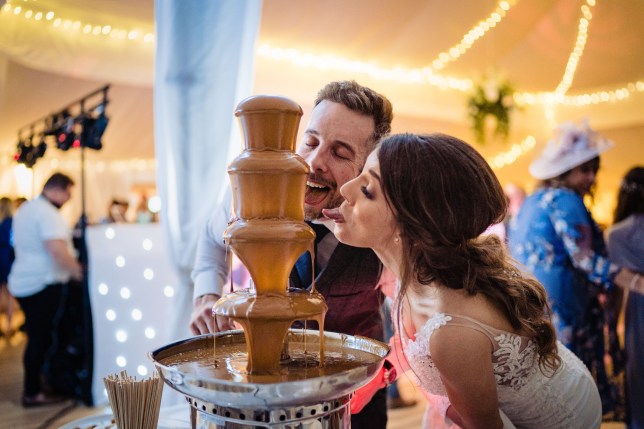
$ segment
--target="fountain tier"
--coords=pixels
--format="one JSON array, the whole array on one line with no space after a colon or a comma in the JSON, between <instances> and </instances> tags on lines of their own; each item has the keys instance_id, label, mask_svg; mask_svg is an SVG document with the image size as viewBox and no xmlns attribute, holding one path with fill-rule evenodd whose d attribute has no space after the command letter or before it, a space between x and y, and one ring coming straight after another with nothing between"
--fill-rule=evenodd
<instances>
[{"instance_id":1,"label":"fountain tier","mask_svg":"<svg viewBox=\"0 0 644 429\"><path fill-rule=\"evenodd\" d=\"M305 161L294 152L297 129L302 112L300 106L286 98L271 96L255 96L240 102L235 113L240 121L245 139L244 151L229 165L228 171L232 185L235 219L224 232L224 240L249 271L254 287L249 293L237 294L219 301L213 308L213 314L232 318L243 327L248 348L247 371L254 374L274 374L280 370L280 357L287 331L294 321L311 319L317 321L322 332L327 306L322 297L314 291L291 295L287 293L290 273L298 257L307 250L314 254L312 244L315 234L304 221L304 198L309 168Z\"/></svg>"}]
</instances>

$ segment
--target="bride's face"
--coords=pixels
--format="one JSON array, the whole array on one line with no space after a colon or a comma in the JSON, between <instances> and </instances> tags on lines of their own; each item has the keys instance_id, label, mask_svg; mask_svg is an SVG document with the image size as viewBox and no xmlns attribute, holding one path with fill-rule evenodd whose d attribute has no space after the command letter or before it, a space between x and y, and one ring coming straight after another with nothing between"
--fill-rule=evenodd
<instances>
[{"instance_id":1,"label":"bride's face","mask_svg":"<svg viewBox=\"0 0 644 429\"><path fill-rule=\"evenodd\" d=\"M339 208L339 215L335 217L331 216L336 222L334 233L341 242L357 247L367 247L376 250L384 250L392 245L398 229L394 215L387 203L381 186L380 169L376 151L372 152L367 159L364 168L359 176L343 185L340 191L345 200Z\"/></svg>"}]
</instances>

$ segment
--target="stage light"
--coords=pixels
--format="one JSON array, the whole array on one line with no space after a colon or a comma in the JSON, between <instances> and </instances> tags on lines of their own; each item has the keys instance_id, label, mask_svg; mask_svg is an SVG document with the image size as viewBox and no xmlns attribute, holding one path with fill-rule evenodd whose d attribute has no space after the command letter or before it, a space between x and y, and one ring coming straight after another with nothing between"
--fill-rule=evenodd
<instances>
[{"instance_id":1,"label":"stage light","mask_svg":"<svg viewBox=\"0 0 644 429\"><path fill-rule=\"evenodd\" d=\"M14 155L14 159L19 163L25 164L26 159L27 147L25 143L22 139L19 139L19 140L16 146L16 154Z\"/></svg>"},{"instance_id":2,"label":"stage light","mask_svg":"<svg viewBox=\"0 0 644 429\"><path fill-rule=\"evenodd\" d=\"M103 103L96 108L98 116L94 117L91 115L86 115L82 120L81 146L97 150L102 149L102 144L101 140L103 133L104 133L109 122L109 118L104 114L105 107Z\"/></svg>"},{"instance_id":3,"label":"stage light","mask_svg":"<svg viewBox=\"0 0 644 429\"><path fill-rule=\"evenodd\" d=\"M72 147L77 137L76 136L74 128L75 122L74 118L70 115L68 111L64 110L60 115L57 122L54 126L57 147L61 150L66 151Z\"/></svg>"},{"instance_id":4,"label":"stage light","mask_svg":"<svg viewBox=\"0 0 644 429\"><path fill-rule=\"evenodd\" d=\"M29 168L33 168L33 167L38 159L44 156L47 146L43 137L38 145L33 145L31 140L35 137L31 136L26 140L19 139L14 157L17 162L23 164Z\"/></svg>"},{"instance_id":5,"label":"stage light","mask_svg":"<svg viewBox=\"0 0 644 429\"><path fill-rule=\"evenodd\" d=\"M43 137L40 142L38 146L36 148L36 157L39 158L43 157L46 151L47 147L47 145Z\"/></svg>"}]
</instances>

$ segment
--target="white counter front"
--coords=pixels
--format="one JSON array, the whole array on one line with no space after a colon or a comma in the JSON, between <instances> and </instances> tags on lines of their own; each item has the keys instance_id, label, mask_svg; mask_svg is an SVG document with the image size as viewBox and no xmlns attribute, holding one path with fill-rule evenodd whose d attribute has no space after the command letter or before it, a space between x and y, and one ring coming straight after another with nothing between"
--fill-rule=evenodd
<instances>
[{"instance_id":1,"label":"white counter front","mask_svg":"<svg viewBox=\"0 0 644 429\"><path fill-rule=\"evenodd\" d=\"M87 228L87 241L89 256L89 289L93 318L94 340L94 361L92 391L95 405L107 403L107 397L103 384L103 377L126 370L128 374L142 378L150 375L155 368L147 356L148 352L172 341L171 332L176 332L171 325L177 305L174 299L179 285L178 280L165 248L161 224L115 224L91 226Z\"/></svg>"}]
</instances>

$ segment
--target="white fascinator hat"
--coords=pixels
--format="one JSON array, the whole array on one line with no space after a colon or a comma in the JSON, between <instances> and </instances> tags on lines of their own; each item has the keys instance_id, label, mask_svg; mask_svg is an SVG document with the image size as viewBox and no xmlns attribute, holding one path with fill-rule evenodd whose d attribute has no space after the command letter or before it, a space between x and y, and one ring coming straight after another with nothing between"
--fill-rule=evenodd
<instances>
[{"instance_id":1,"label":"white fascinator hat","mask_svg":"<svg viewBox=\"0 0 644 429\"><path fill-rule=\"evenodd\" d=\"M547 144L540 157L533 161L529 167L530 174L536 179L545 180L554 178L596 157L613 146L613 142L603 137L589 127L587 118L578 125L571 122L564 123L558 126L552 139Z\"/></svg>"}]
</instances>

